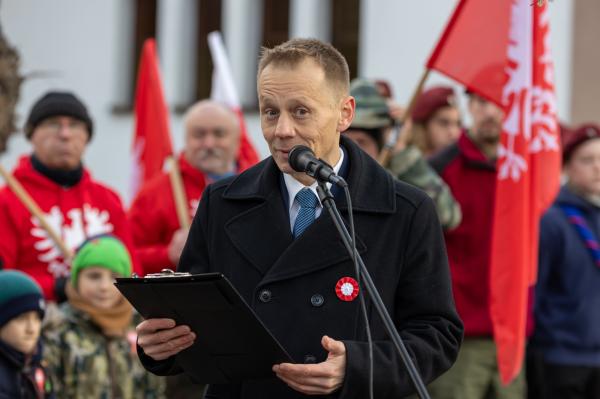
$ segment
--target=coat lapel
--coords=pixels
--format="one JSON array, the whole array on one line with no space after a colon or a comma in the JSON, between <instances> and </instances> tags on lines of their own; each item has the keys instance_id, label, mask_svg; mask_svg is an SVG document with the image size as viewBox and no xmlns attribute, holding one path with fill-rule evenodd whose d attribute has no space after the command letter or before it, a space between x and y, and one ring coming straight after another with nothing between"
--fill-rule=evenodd
<instances>
[{"instance_id":1,"label":"coat lapel","mask_svg":"<svg viewBox=\"0 0 600 399\"><path fill-rule=\"evenodd\" d=\"M288 211L285 207L280 186L280 172L272 158L268 158L255 167L236 177L223 194L223 198L229 200L252 201L252 205L245 211L235 216L225 224L226 234L245 259L263 275L263 283L287 279L314 272L345 261L350 261L350 257L326 209L322 211L321 215L298 239L294 240L291 233ZM360 223L360 213L391 213L395 212L394 184L391 175L381 172L381 168L355 145L342 137L341 143L348 152L350 165L347 179L355 213L355 223ZM359 253L364 254L367 249L362 239L357 235L356 240ZM377 184L386 195L373 196L369 188ZM347 205L343 195L336 202L343 215Z\"/></svg>"},{"instance_id":2,"label":"coat lapel","mask_svg":"<svg viewBox=\"0 0 600 399\"><path fill-rule=\"evenodd\" d=\"M329 214L324 209L322 215L307 228L301 236L293 241L281 254L275 263L268 271L263 279L262 284L293 278L302 275L315 272L345 261L350 261L350 257L341 239ZM363 241L357 236L357 249L362 256L366 251L366 247Z\"/></svg>"},{"instance_id":3,"label":"coat lapel","mask_svg":"<svg viewBox=\"0 0 600 399\"><path fill-rule=\"evenodd\" d=\"M273 190L264 202L233 218L225 225L226 233L234 245L249 262L264 276L267 272L289 245L294 241L289 226L289 219L285 210L279 190Z\"/></svg>"},{"instance_id":4,"label":"coat lapel","mask_svg":"<svg viewBox=\"0 0 600 399\"><path fill-rule=\"evenodd\" d=\"M225 225L225 232L234 245L247 260L263 275L268 271L285 249L289 246L293 239L289 225L289 217L283 201L279 187L279 180L280 172L273 160L269 158L259 165L258 173L251 173L258 170L254 168L249 171L238 176L226 190L223 195L224 198L239 201L253 201L256 205L230 219Z\"/></svg>"}]
</instances>

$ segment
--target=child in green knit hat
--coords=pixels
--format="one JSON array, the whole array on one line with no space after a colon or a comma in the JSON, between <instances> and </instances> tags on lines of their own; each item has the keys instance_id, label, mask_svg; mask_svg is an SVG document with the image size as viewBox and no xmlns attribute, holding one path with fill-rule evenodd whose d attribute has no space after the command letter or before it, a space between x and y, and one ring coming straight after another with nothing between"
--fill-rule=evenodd
<instances>
[{"instance_id":1,"label":"child in green knit hat","mask_svg":"<svg viewBox=\"0 0 600 399\"><path fill-rule=\"evenodd\" d=\"M52 384L41 364L42 348L40 337L41 325L45 310L45 304L41 289L34 280L22 272L15 270L0 271L0 398L53 398Z\"/></svg>"},{"instance_id":2,"label":"child in green knit hat","mask_svg":"<svg viewBox=\"0 0 600 399\"><path fill-rule=\"evenodd\" d=\"M164 382L162 378L148 374L139 363L136 352L135 316L132 307L113 285L116 277L129 277L132 271L132 265L129 253L121 241L114 236L104 235L87 240L79 249L72 262L71 277L66 289L68 301L61 306L61 315L45 327L44 336L46 345L45 358L55 377L57 394L63 397L103 398L107 397L134 398L163 398Z\"/></svg>"}]
</instances>

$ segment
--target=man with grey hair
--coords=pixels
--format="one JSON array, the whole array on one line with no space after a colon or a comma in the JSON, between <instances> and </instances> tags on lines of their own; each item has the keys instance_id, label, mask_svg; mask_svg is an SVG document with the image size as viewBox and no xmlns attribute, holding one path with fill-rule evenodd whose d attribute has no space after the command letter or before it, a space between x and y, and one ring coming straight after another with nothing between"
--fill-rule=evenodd
<instances>
[{"instance_id":1,"label":"man with grey hair","mask_svg":"<svg viewBox=\"0 0 600 399\"><path fill-rule=\"evenodd\" d=\"M224 105L210 100L202 100L191 106L184 115L185 137L184 148L178 160L189 210L190 218L194 215L204 188L209 184L222 178L231 176L251 165L239 164L236 160L240 144L240 127L236 114ZM159 272L162 268L176 268L187 234L187 229L180 228L170 181L168 174L162 174L146 183L135 198L128 215L132 228L135 249L145 273Z\"/></svg>"}]
</instances>

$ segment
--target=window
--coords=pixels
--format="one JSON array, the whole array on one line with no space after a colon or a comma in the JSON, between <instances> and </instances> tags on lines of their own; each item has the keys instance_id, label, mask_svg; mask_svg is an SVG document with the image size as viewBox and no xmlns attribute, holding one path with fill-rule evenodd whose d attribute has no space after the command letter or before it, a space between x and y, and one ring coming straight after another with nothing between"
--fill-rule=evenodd
<instances>
[{"instance_id":1,"label":"window","mask_svg":"<svg viewBox=\"0 0 600 399\"><path fill-rule=\"evenodd\" d=\"M136 0L133 11L134 23L134 30L133 34L134 46L127 51L133 51L132 57L128 63L128 76L124 82L128 87L122 92L123 94L117 104L113 106L113 112L118 113L128 113L132 111L133 107L135 91L136 79L138 71L141 52L144 42L148 38L155 37L157 21L156 17L157 13L157 0Z\"/></svg>"},{"instance_id":2,"label":"window","mask_svg":"<svg viewBox=\"0 0 600 399\"><path fill-rule=\"evenodd\" d=\"M350 70L350 79L355 78L358 74L358 55L359 33L359 20L360 0L332 0L332 19L331 23L332 31L332 39L331 43L344 55L347 60Z\"/></svg>"},{"instance_id":3,"label":"window","mask_svg":"<svg viewBox=\"0 0 600 399\"><path fill-rule=\"evenodd\" d=\"M198 11L198 26L197 59L196 81L197 83L196 98L201 99L209 97L211 92L212 72L213 68L210 51L207 40L208 33L217 30L221 31L222 0L200 0Z\"/></svg>"},{"instance_id":4,"label":"window","mask_svg":"<svg viewBox=\"0 0 600 399\"><path fill-rule=\"evenodd\" d=\"M272 47L287 41L289 37L289 22L290 4L289 0L264 0L263 15L263 24L262 45L268 47Z\"/></svg>"}]
</instances>

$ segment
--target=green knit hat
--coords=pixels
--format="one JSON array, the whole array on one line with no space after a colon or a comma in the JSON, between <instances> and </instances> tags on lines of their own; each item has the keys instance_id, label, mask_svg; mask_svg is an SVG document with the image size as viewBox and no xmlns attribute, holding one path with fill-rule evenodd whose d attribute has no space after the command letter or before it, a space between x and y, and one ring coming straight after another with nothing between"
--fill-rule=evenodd
<instances>
[{"instance_id":1,"label":"green knit hat","mask_svg":"<svg viewBox=\"0 0 600 399\"><path fill-rule=\"evenodd\" d=\"M125 277L130 276L132 271L131 259L128 251L121 241L113 236L105 235L92 238L84 242L76 254L72 264L71 273L71 284L76 287L79 273L84 269L90 267L100 267L108 269Z\"/></svg>"},{"instance_id":2,"label":"green knit hat","mask_svg":"<svg viewBox=\"0 0 600 399\"><path fill-rule=\"evenodd\" d=\"M29 311L38 311L42 319L45 309L45 304L41 288L33 279L24 273L16 270L5 270L0 272L0 327L19 315Z\"/></svg>"}]
</instances>

